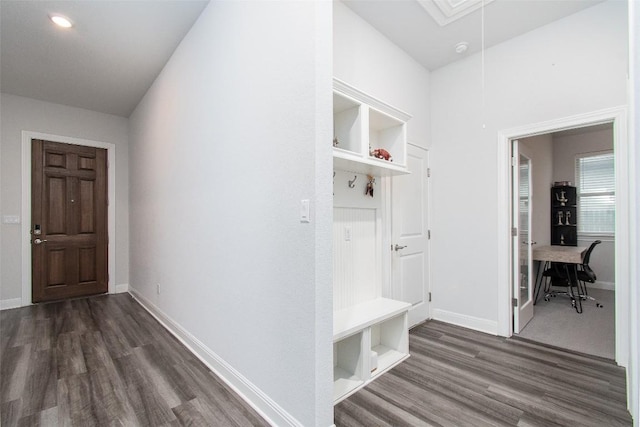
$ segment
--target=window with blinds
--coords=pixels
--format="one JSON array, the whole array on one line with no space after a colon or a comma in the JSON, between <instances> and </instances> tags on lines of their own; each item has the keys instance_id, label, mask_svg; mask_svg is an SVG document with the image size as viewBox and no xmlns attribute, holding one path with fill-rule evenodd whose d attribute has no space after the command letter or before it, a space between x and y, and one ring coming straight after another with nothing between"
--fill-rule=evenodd
<instances>
[{"instance_id":1,"label":"window with blinds","mask_svg":"<svg viewBox=\"0 0 640 427\"><path fill-rule=\"evenodd\" d=\"M583 155L576 158L576 181L578 201L578 233L583 234L613 235L615 230L615 179L614 156L613 152Z\"/></svg>"}]
</instances>

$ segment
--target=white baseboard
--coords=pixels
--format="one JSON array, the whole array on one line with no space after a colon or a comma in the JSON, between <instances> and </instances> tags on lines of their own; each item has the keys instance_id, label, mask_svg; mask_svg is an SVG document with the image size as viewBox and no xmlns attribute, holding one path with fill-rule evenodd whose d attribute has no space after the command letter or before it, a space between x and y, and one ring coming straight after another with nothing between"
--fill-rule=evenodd
<instances>
[{"instance_id":1,"label":"white baseboard","mask_svg":"<svg viewBox=\"0 0 640 427\"><path fill-rule=\"evenodd\" d=\"M129 293L153 316L172 334L221 379L252 407L268 422L274 426L283 426L302 427L301 423L246 378L200 341L147 299L134 289L129 289Z\"/></svg>"},{"instance_id":2,"label":"white baseboard","mask_svg":"<svg viewBox=\"0 0 640 427\"><path fill-rule=\"evenodd\" d=\"M129 284L125 283L126 284L117 284L115 288L115 293L127 293L129 290Z\"/></svg>"},{"instance_id":3,"label":"white baseboard","mask_svg":"<svg viewBox=\"0 0 640 427\"><path fill-rule=\"evenodd\" d=\"M22 299L20 298L16 298L12 299L0 300L0 310L5 310L10 309L17 308L22 306Z\"/></svg>"},{"instance_id":4,"label":"white baseboard","mask_svg":"<svg viewBox=\"0 0 640 427\"><path fill-rule=\"evenodd\" d=\"M596 281L595 283L591 284L592 283L587 283L587 288L600 289L606 290L615 291L615 283L611 282L606 282Z\"/></svg>"},{"instance_id":5,"label":"white baseboard","mask_svg":"<svg viewBox=\"0 0 640 427\"><path fill-rule=\"evenodd\" d=\"M440 309L433 309L433 319L479 331L494 335L498 335L498 327L497 322L465 315Z\"/></svg>"}]
</instances>

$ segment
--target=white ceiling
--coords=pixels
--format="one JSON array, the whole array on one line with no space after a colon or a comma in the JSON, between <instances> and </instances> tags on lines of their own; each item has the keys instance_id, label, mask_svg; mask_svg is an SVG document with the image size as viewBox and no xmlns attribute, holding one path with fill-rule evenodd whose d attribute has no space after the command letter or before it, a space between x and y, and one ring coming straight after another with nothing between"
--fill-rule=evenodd
<instances>
[{"instance_id":1,"label":"white ceiling","mask_svg":"<svg viewBox=\"0 0 640 427\"><path fill-rule=\"evenodd\" d=\"M477 0L391 0L343 0L347 6L429 70L434 70L459 59L463 56L478 52L482 49L483 8L484 2L484 31L485 47L487 48L602 2L604 0L486 0L482 2ZM437 8L443 11L451 10L454 14L453 19L445 19L451 22L442 26L435 20L442 20L437 16L431 16ZM462 41L470 43L467 52L462 55L456 53L453 46ZM465 7L468 2L470 8Z\"/></svg>"},{"instance_id":2,"label":"white ceiling","mask_svg":"<svg viewBox=\"0 0 640 427\"><path fill-rule=\"evenodd\" d=\"M1 0L0 8L0 91L7 93L128 117L144 95L179 43L191 27L208 2L191 0L134 1L130 0L110 1L51 1ZM74 28L64 30L52 25L48 16L52 13L59 13L71 18Z\"/></svg>"},{"instance_id":3,"label":"white ceiling","mask_svg":"<svg viewBox=\"0 0 640 427\"><path fill-rule=\"evenodd\" d=\"M128 117L206 5L209 0L121 0L117 1L87 0L64 1L0 0L0 91L6 93ZM428 69L435 69L461 58L454 51L454 45L462 40L470 43L467 55L481 50L482 7L484 3L485 46L488 47L603 1L599 0L362 0L346 0L345 4ZM62 30L53 26L47 16L52 13L60 13L69 17L74 23L74 28ZM443 14L435 18L429 12Z\"/></svg>"}]
</instances>

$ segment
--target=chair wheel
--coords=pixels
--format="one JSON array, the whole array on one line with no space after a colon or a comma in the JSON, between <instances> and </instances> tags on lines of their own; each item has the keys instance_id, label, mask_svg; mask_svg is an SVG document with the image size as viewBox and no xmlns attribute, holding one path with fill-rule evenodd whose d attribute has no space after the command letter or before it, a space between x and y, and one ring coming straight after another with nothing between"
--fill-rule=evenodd
<instances>
[{"instance_id":1,"label":"chair wheel","mask_svg":"<svg viewBox=\"0 0 640 427\"><path fill-rule=\"evenodd\" d=\"M598 303L595 305L599 308L603 308L603 305L599 303Z\"/></svg>"},{"instance_id":2,"label":"chair wheel","mask_svg":"<svg viewBox=\"0 0 640 427\"><path fill-rule=\"evenodd\" d=\"M544 297L544 300L548 302L550 300L549 297Z\"/></svg>"},{"instance_id":3,"label":"chair wheel","mask_svg":"<svg viewBox=\"0 0 640 427\"><path fill-rule=\"evenodd\" d=\"M576 308L574 307L576 307L576 303L575 300L573 300L571 301L572 307Z\"/></svg>"}]
</instances>

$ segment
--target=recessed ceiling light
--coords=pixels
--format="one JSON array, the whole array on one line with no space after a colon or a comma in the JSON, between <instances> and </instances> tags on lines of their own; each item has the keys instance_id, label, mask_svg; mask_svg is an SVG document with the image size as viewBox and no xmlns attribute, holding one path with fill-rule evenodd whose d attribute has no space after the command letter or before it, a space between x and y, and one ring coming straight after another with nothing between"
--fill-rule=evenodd
<instances>
[{"instance_id":1,"label":"recessed ceiling light","mask_svg":"<svg viewBox=\"0 0 640 427\"><path fill-rule=\"evenodd\" d=\"M71 21L67 18L61 15L51 15L50 18L52 22L53 22L57 25L64 28L68 28L72 27L72 25Z\"/></svg>"},{"instance_id":2,"label":"recessed ceiling light","mask_svg":"<svg viewBox=\"0 0 640 427\"><path fill-rule=\"evenodd\" d=\"M466 42L460 42L456 44L454 48L456 53L461 54L467 51L468 47L469 44Z\"/></svg>"}]
</instances>

